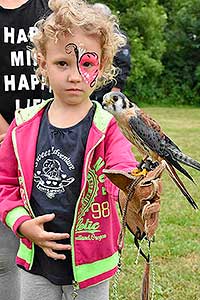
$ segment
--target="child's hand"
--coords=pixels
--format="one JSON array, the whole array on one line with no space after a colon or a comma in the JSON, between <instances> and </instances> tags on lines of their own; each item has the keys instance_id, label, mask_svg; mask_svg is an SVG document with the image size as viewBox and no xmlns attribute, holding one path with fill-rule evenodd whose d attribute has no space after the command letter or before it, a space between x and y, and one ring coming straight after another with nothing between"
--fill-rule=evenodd
<instances>
[{"instance_id":1,"label":"child's hand","mask_svg":"<svg viewBox=\"0 0 200 300\"><path fill-rule=\"evenodd\" d=\"M67 244L64 244L56 243L57 240L61 240L64 239L69 238L69 234L67 233L60 233L48 232L44 230L44 223L51 221L55 218L55 214L51 213L53 214L48 214L37 217L31 220L28 220L23 223L19 226L19 232L31 241L33 242L40 247L41 247L47 256L52 258L56 260L56 259L60 259L64 260L66 258L64 254L59 254L53 251L56 250L71 250L71 245Z\"/></svg>"}]
</instances>

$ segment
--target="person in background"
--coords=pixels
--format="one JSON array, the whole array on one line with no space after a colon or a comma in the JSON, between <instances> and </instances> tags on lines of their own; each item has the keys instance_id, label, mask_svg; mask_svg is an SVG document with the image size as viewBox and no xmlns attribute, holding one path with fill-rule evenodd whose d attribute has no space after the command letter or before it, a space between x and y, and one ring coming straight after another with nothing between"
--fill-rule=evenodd
<instances>
[{"instance_id":1,"label":"person in background","mask_svg":"<svg viewBox=\"0 0 200 300\"><path fill-rule=\"evenodd\" d=\"M41 85L35 75L31 53L28 48L29 42L36 30L34 25L37 20L47 12L48 8L48 0L0 0L0 79L0 144L4 138L9 125L14 117L15 108L30 106L34 104L39 103L44 99L49 98L50 94L48 89ZM13 233L0 222L0 300L20 300L20 276L15 262L15 258L18 247L18 240ZM4 158L0 157L1 164Z\"/></svg>"},{"instance_id":2,"label":"person in background","mask_svg":"<svg viewBox=\"0 0 200 300\"><path fill-rule=\"evenodd\" d=\"M0 58L1 62L0 67L0 74L1 78L0 83L0 135L3 134L1 127L3 120L9 125L14 117L15 109L28 107L41 102L43 98L46 99L50 97L49 89L46 88L44 84L40 84L35 74L34 69L36 64L31 57L31 52L29 49L32 37L36 31L34 25L38 19L47 14L48 6L48 0L0 0L0 51Z\"/></svg>"},{"instance_id":3,"label":"person in background","mask_svg":"<svg viewBox=\"0 0 200 300\"><path fill-rule=\"evenodd\" d=\"M104 94L105 94L111 91L118 91L123 92L125 88L126 81L130 73L131 69L131 61L130 46L128 42L128 40L125 45L123 47L119 47L118 51L114 57L113 63L116 68L116 75L111 82L109 82L105 85L102 87L95 90L91 95L91 99L93 99L101 103L102 103L103 98ZM99 13L103 15L108 17L112 15L110 8L106 5L102 3L95 3L94 5L93 3L93 8ZM127 37L123 31L122 34L126 36L126 40L128 38Z\"/></svg>"},{"instance_id":4,"label":"person in background","mask_svg":"<svg viewBox=\"0 0 200 300\"><path fill-rule=\"evenodd\" d=\"M137 166L130 144L120 131L112 115L105 111L99 103L90 100L90 96L102 77L107 80L112 79L114 71L113 56L119 47L125 44L125 39L117 30L113 31L116 21L114 16L102 18L92 6L81 0L50 0L48 4L53 13L38 23L38 32L33 38L33 53L37 56L39 65L36 74L43 77L53 90L54 98L30 108L17 110L14 119L0 148L0 154L2 161L0 165L0 215L2 222L12 229L21 241L16 260L21 270L22 283L21 292L21 300L61 300L64 293L67 300L78 292L77 300L109 300L109 280L117 271L119 257L118 252L118 238L120 230L120 223L117 210L118 190L103 174L104 168L110 169L131 170Z\"/></svg>"}]
</instances>

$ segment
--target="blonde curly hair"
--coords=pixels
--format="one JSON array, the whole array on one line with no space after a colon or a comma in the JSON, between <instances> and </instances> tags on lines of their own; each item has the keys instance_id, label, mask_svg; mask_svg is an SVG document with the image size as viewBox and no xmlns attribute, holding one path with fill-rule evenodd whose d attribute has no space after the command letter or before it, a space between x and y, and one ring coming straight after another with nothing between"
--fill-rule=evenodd
<instances>
[{"instance_id":1,"label":"blonde curly hair","mask_svg":"<svg viewBox=\"0 0 200 300\"><path fill-rule=\"evenodd\" d=\"M107 16L101 12L99 12L90 4L83 0L49 0L48 6L53 11L48 17L37 22L35 26L39 29L32 39L33 45L33 50L32 48L33 57L37 58L42 54L45 58L46 52L46 44L49 39L56 40L61 36L70 33L73 27L78 27L90 35L97 35L100 39L102 51L101 60L104 64L104 67L102 77L98 79L96 86L98 88L113 79L116 74L116 69L113 65L113 60L118 48L126 44L126 37L120 33L116 16L112 15ZM40 80L42 76L39 65L36 70L36 75ZM46 83L48 86L48 78L45 78Z\"/></svg>"}]
</instances>

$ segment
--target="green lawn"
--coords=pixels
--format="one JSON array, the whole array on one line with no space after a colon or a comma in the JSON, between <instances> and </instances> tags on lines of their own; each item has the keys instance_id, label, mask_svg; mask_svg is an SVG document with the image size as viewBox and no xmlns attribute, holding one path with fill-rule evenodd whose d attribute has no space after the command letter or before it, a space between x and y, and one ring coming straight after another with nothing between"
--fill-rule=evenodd
<instances>
[{"instance_id":1,"label":"green lawn","mask_svg":"<svg viewBox=\"0 0 200 300\"><path fill-rule=\"evenodd\" d=\"M193 209L165 172L163 176L163 191L161 201L160 223L156 234L155 241L152 245L152 253L153 267L155 274L155 293L152 300L200 300L200 212ZM162 128L169 137L181 148L183 152L200 161L200 109L196 108L179 108L150 107L142 109L159 122ZM123 255L123 268L119 280L119 299L124 300L140 300L140 290L144 264L144 260L140 257L137 266L135 263L137 252L136 248L133 244L133 238L127 230ZM200 173L196 170L186 167L195 180L196 184L190 183L187 178L180 176L200 208Z\"/></svg>"}]
</instances>

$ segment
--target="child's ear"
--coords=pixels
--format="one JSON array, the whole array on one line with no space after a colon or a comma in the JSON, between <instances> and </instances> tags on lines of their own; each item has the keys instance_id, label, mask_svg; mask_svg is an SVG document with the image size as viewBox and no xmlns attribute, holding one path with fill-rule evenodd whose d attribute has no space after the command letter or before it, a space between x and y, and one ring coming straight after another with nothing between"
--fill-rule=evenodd
<instances>
[{"instance_id":1,"label":"child's ear","mask_svg":"<svg viewBox=\"0 0 200 300\"><path fill-rule=\"evenodd\" d=\"M40 53L38 53L37 58L37 62L40 69L42 75L44 76L47 70L47 66L45 56Z\"/></svg>"}]
</instances>

